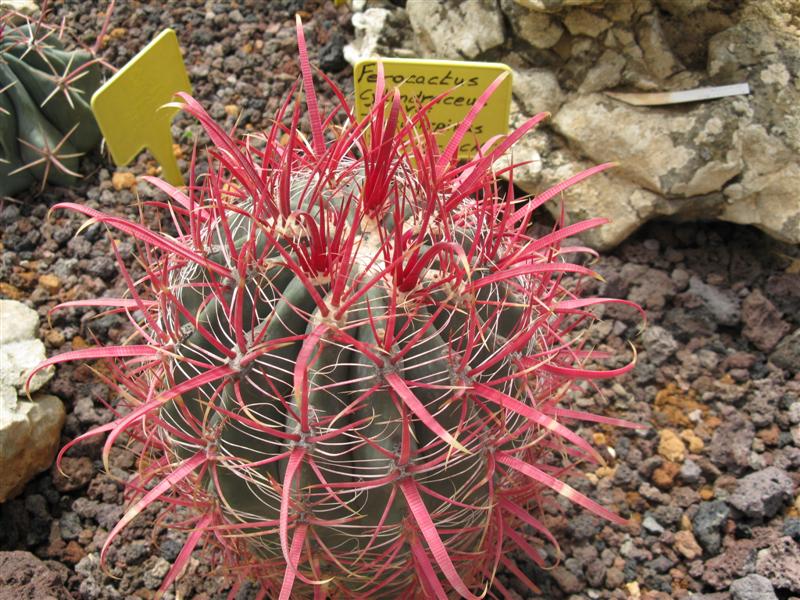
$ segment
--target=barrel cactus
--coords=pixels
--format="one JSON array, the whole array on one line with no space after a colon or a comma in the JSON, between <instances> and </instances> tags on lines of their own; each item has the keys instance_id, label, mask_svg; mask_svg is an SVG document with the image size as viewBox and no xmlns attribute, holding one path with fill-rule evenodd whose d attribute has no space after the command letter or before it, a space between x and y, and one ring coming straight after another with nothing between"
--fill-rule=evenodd
<instances>
[{"instance_id":1,"label":"barrel cactus","mask_svg":"<svg viewBox=\"0 0 800 600\"><path fill-rule=\"evenodd\" d=\"M613 376L632 369L633 359L604 371L591 367L596 358L582 334L596 304L626 301L580 297L581 281L596 274L564 256L587 249L561 246L564 239L603 222L599 218L569 225L537 238L528 233L533 210L568 186L608 166L600 165L522 203L499 188L496 160L547 115L538 115L464 164L456 161L455 150L500 80L488 87L442 151L425 118L431 104L408 116L397 93L378 82L376 106L364 121L356 123L342 93L329 81L340 103L328 114L318 104L301 28L297 23L305 110L296 89L265 134L238 139L219 128L196 100L182 95L182 107L200 121L212 144L204 174L193 168L192 185L185 191L150 178L170 199L157 203L173 223L173 236L76 204L61 204L137 238L146 274L136 279L119 263L130 292L127 297L68 302L67 306L111 307L130 316L138 343L74 350L44 363L104 358L110 363L104 377L128 407L115 421L85 435L108 433L103 458L123 433L139 441L142 470L132 482L133 504L110 535L102 556L121 529L156 499L189 511L187 542L161 588L167 589L200 543L222 572L259 583L259 598L476 598L503 586L494 576L502 568L536 587L507 554L518 550L543 565L538 545L557 542L544 524L541 506L552 491L617 524L626 521L562 481L575 463L602 461L595 449L567 426L580 420L635 427L628 421L571 410L568 392L579 381ZM300 117L307 117L308 134L300 133Z\"/></svg>"},{"instance_id":2,"label":"barrel cactus","mask_svg":"<svg viewBox=\"0 0 800 600\"><path fill-rule=\"evenodd\" d=\"M80 175L77 171L79 157L99 144L101 135L90 108L91 96L101 84L101 65L88 50L66 47L59 27L46 23L43 17L33 22L12 12L0 15L0 195L11 195L24 189L37 180L44 186L48 182L60 185L72 185Z\"/></svg>"}]
</instances>

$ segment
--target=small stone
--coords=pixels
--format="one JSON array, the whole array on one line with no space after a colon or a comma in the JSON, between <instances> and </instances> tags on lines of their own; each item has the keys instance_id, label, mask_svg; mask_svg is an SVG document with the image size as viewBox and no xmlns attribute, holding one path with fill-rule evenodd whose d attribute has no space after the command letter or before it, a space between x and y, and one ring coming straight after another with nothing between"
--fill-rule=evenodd
<instances>
[{"instance_id":1,"label":"small stone","mask_svg":"<svg viewBox=\"0 0 800 600\"><path fill-rule=\"evenodd\" d=\"M714 464L725 470L736 474L744 472L749 466L749 459L752 443L755 436L755 429L750 419L745 419L740 413L734 413L725 418L715 431L708 449L709 456Z\"/></svg>"},{"instance_id":2,"label":"small stone","mask_svg":"<svg viewBox=\"0 0 800 600\"><path fill-rule=\"evenodd\" d=\"M689 281L689 286L688 293L702 301L704 307L716 322L722 325L731 326L738 324L741 310L739 298L729 290L710 285L703 282L698 276L692 276Z\"/></svg>"},{"instance_id":3,"label":"small stone","mask_svg":"<svg viewBox=\"0 0 800 600\"><path fill-rule=\"evenodd\" d=\"M154 564L145 572L143 584L149 589L156 589L160 586L163 579L169 571L170 567L170 563L162 557L157 557Z\"/></svg>"},{"instance_id":4,"label":"small stone","mask_svg":"<svg viewBox=\"0 0 800 600\"><path fill-rule=\"evenodd\" d=\"M614 567L610 567L606 572L605 579L605 585L607 589L614 590L618 589L623 584L624 580L624 576L623 572L619 569Z\"/></svg>"},{"instance_id":5,"label":"small stone","mask_svg":"<svg viewBox=\"0 0 800 600\"><path fill-rule=\"evenodd\" d=\"M743 336L752 342L756 347L765 352L771 352L790 330L789 324L782 320L780 313L771 301L764 296L760 290L755 290L742 302L742 319L744 326L742 332Z\"/></svg>"},{"instance_id":6,"label":"small stone","mask_svg":"<svg viewBox=\"0 0 800 600\"><path fill-rule=\"evenodd\" d=\"M791 403L789 407L788 414L789 421L793 424L800 424L800 401L796 401Z\"/></svg>"},{"instance_id":7,"label":"small stone","mask_svg":"<svg viewBox=\"0 0 800 600\"><path fill-rule=\"evenodd\" d=\"M665 531L663 526L654 518L649 514L645 516L642 522L642 527L647 531L654 534L659 535Z\"/></svg>"},{"instance_id":8,"label":"small stone","mask_svg":"<svg viewBox=\"0 0 800 600\"><path fill-rule=\"evenodd\" d=\"M704 449L705 445L702 439L691 430L687 429L681 432L680 436L683 441L687 443L690 453L694 454L698 454Z\"/></svg>"},{"instance_id":9,"label":"small stone","mask_svg":"<svg viewBox=\"0 0 800 600\"><path fill-rule=\"evenodd\" d=\"M700 547L691 531L680 531L675 534L674 541L674 548L677 551L690 561L702 555L702 548Z\"/></svg>"},{"instance_id":10,"label":"small stone","mask_svg":"<svg viewBox=\"0 0 800 600\"><path fill-rule=\"evenodd\" d=\"M673 487L675 477L677 476L680 470L680 466L676 463L672 462L667 462L653 472L653 481L656 486L663 490L667 490Z\"/></svg>"},{"instance_id":11,"label":"small stone","mask_svg":"<svg viewBox=\"0 0 800 600\"><path fill-rule=\"evenodd\" d=\"M67 512L60 517L59 521L58 521L62 539L69 541L70 540L74 540L78 538L82 530L79 516L74 512Z\"/></svg>"},{"instance_id":12,"label":"small stone","mask_svg":"<svg viewBox=\"0 0 800 600\"><path fill-rule=\"evenodd\" d=\"M716 555L720 551L722 544L722 530L724 525L730 514L730 509L724 501L719 500L711 502L702 502L699 507L692 520L692 527L695 535L700 544L709 555Z\"/></svg>"},{"instance_id":13,"label":"small stone","mask_svg":"<svg viewBox=\"0 0 800 600\"><path fill-rule=\"evenodd\" d=\"M473 59L482 53L501 45L505 40L502 14L497 3L480 0L465 0L461 2L430 2L426 0L409 0L406 5L406 11L412 28L417 38L418 44L425 55L456 59Z\"/></svg>"},{"instance_id":14,"label":"small stone","mask_svg":"<svg viewBox=\"0 0 800 600\"><path fill-rule=\"evenodd\" d=\"M627 589L628 594L631 599L637 600L641 598L641 592L639 584L635 581L632 581L625 584L625 588Z\"/></svg>"},{"instance_id":15,"label":"small stone","mask_svg":"<svg viewBox=\"0 0 800 600\"><path fill-rule=\"evenodd\" d=\"M24 293L16 287L8 283L4 282L0 282L0 295L4 296L9 300L18 300L24 297Z\"/></svg>"},{"instance_id":16,"label":"small stone","mask_svg":"<svg viewBox=\"0 0 800 600\"><path fill-rule=\"evenodd\" d=\"M686 459L682 465L679 474L681 480L688 484L693 484L698 482L702 473L702 471L698 464L690 459Z\"/></svg>"},{"instance_id":17,"label":"small stone","mask_svg":"<svg viewBox=\"0 0 800 600\"><path fill-rule=\"evenodd\" d=\"M61 286L61 282L57 276L50 274L44 274L39 277L39 285L46 291L51 294L54 294L58 292Z\"/></svg>"},{"instance_id":18,"label":"small stone","mask_svg":"<svg viewBox=\"0 0 800 600\"><path fill-rule=\"evenodd\" d=\"M224 110L227 115L230 116L235 117L238 115L240 111L240 107L236 105L233 104L229 104L224 106Z\"/></svg>"},{"instance_id":19,"label":"small stone","mask_svg":"<svg viewBox=\"0 0 800 600\"><path fill-rule=\"evenodd\" d=\"M562 591L568 594L580 593L585 587L578 577L568 569L563 566L557 566L549 572L557 584Z\"/></svg>"},{"instance_id":20,"label":"small stone","mask_svg":"<svg viewBox=\"0 0 800 600\"><path fill-rule=\"evenodd\" d=\"M793 517L786 519L783 525L783 534L793 539L797 542L800 542L800 518Z\"/></svg>"},{"instance_id":21,"label":"small stone","mask_svg":"<svg viewBox=\"0 0 800 600\"><path fill-rule=\"evenodd\" d=\"M729 591L731 595L731 600L777 600L772 584L767 578L756 574L751 574L747 576L732 582Z\"/></svg>"},{"instance_id":22,"label":"small stone","mask_svg":"<svg viewBox=\"0 0 800 600\"><path fill-rule=\"evenodd\" d=\"M112 186L116 191L120 191L124 189L132 190L136 185L136 176L131 172L115 172L112 176Z\"/></svg>"},{"instance_id":23,"label":"small stone","mask_svg":"<svg viewBox=\"0 0 800 600\"><path fill-rule=\"evenodd\" d=\"M756 573L768 579L774 587L800 594L800 545L788 537L783 537L768 547L759 551L756 560Z\"/></svg>"},{"instance_id":24,"label":"small stone","mask_svg":"<svg viewBox=\"0 0 800 600\"><path fill-rule=\"evenodd\" d=\"M61 461L60 465L54 466L52 471L53 481L53 485L58 491L66 493L79 489L89 483L96 472L90 459L84 456L75 458L71 457L64 457Z\"/></svg>"},{"instance_id":25,"label":"small stone","mask_svg":"<svg viewBox=\"0 0 800 600\"><path fill-rule=\"evenodd\" d=\"M42 341L37 338L0 345L0 386L6 386L14 388L24 394L29 374L46 358L46 350ZM28 391L33 392L38 390L51 379L54 373L53 366L39 371L31 378Z\"/></svg>"},{"instance_id":26,"label":"small stone","mask_svg":"<svg viewBox=\"0 0 800 600\"><path fill-rule=\"evenodd\" d=\"M45 335L45 340L50 347L55 348L60 348L65 342L65 336L60 330L54 329L48 331Z\"/></svg>"},{"instance_id":27,"label":"small stone","mask_svg":"<svg viewBox=\"0 0 800 600\"><path fill-rule=\"evenodd\" d=\"M121 551L121 557L128 566L137 565L144 561L150 552L150 546L149 542L142 540L134 540L125 546Z\"/></svg>"},{"instance_id":28,"label":"small stone","mask_svg":"<svg viewBox=\"0 0 800 600\"><path fill-rule=\"evenodd\" d=\"M686 448L683 442L677 434L672 429L665 429L660 432L660 440L658 448L658 453L669 461L679 463L684 460L686 452Z\"/></svg>"},{"instance_id":29,"label":"small stone","mask_svg":"<svg viewBox=\"0 0 800 600\"><path fill-rule=\"evenodd\" d=\"M564 100L564 94L555 75L547 69L518 69L514 71L512 83L514 96L525 114L532 115L542 112L556 113Z\"/></svg>"},{"instance_id":30,"label":"small stone","mask_svg":"<svg viewBox=\"0 0 800 600\"><path fill-rule=\"evenodd\" d=\"M653 74L660 79L666 79L681 69L682 67L672 52L663 31L658 18L654 15L647 15L642 18L637 29L637 38L642 49L646 63Z\"/></svg>"},{"instance_id":31,"label":"small stone","mask_svg":"<svg viewBox=\"0 0 800 600\"><path fill-rule=\"evenodd\" d=\"M612 26L609 21L602 17L583 9L578 9L568 13L564 20L564 24L572 35L584 35L590 37L595 38Z\"/></svg>"},{"instance_id":32,"label":"small stone","mask_svg":"<svg viewBox=\"0 0 800 600\"><path fill-rule=\"evenodd\" d=\"M502 0L501 6L513 29L516 36L538 49L547 49L556 45L564 33L564 29L558 19L542 12L535 11L519 5L515 0Z\"/></svg>"},{"instance_id":33,"label":"small stone","mask_svg":"<svg viewBox=\"0 0 800 600\"><path fill-rule=\"evenodd\" d=\"M772 363L787 371L796 373L800 371L800 327L792 333L779 341L769 358Z\"/></svg>"},{"instance_id":34,"label":"small stone","mask_svg":"<svg viewBox=\"0 0 800 600\"><path fill-rule=\"evenodd\" d=\"M645 331L642 337L642 342L650 361L656 365L660 365L669 359L675 352L678 348L678 344L669 331L659 326L650 326Z\"/></svg>"},{"instance_id":35,"label":"small stone","mask_svg":"<svg viewBox=\"0 0 800 600\"><path fill-rule=\"evenodd\" d=\"M738 482L737 488L728 500L731 505L751 518L758 519L768 518L774 516L783 504L791 500L794 489L794 484L787 472L773 466L741 478Z\"/></svg>"}]
</instances>

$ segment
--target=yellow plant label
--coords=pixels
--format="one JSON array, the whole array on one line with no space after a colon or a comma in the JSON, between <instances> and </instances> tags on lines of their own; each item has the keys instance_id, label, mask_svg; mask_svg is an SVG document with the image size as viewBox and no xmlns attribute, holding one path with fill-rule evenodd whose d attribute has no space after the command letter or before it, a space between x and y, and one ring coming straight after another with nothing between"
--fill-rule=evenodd
<instances>
[{"instance_id":1,"label":"yellow plant label","mask_svg":"<svg viewBox=\"0 0 800 600\"><path fill-rule=\"evenodd\" d=\"M161 165L163 178L174 185L183 185L183 180L173 151L170 127L172 118L178 109L163 106L174 100L177 92L191 93L191 88L183 61L175 32L170 28L161 33L101 87L92 97L91 106L114 162L118 165L124 165L131 161L142 149L147 148Z\"/></svg>"},{"instance_id":2,"label":"yellow plant label","mask_svg":"<svg viewBox=\"0 0 800 600\"><path fill-rule=\"evenodd\" d=\"M473 157L482 144L495 136L507 134L512 90L511 69L506 65L497 63L464 62L435 60L380 58L383 67L386 90L398 88L405 111L410 115L445 91L451 92L428 112L428 118L434 131L438 134L439 147L444 148L457 127L466 117L480 96L495 79L505 71L509 74L491 96L475 120L459 146L458 157L468 159ZM377 78L377 59L365 59L357 63L354 70L356 117L362 120L373 108Z\"/></svg>"}]
</instances>

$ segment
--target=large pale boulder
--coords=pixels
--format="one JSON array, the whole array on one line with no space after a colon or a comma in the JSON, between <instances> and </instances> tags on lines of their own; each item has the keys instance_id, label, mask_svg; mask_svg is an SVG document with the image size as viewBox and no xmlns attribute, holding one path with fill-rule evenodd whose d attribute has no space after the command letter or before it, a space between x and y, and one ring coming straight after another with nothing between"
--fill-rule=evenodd
<instances>
[{"instance_id":1,"label":"large pale boulder","mask_svg":"<svg viewBox=\"0 0 800 600\"><path fill-rule=\"evenodd\" d=\"M408 16L413 32L406 36L417 56L498 60L513 67L514 106L512 128L540 111L552 112L554 119L517 144L511 156L497 162L500 170L511 162L524 162L514 173L514 184L533 196L559 181L597 163L613 161L619 166L564 192L546 207L560 217L559 199L564 200L568 222L599 215L613 222L581 236L597 249L610 249L649 220L666 217L682 220L716 219L754 226L782 241L800 244L800 77L800 32L791 3L768 0L744 0L735 11L704 0L650 0L639 2L576 0L409 0L405 9L389 9L392 15ZM748 82L750 95L664 106L633 106L611 97L604 92L664 92Z\"/></svg>"},{"instance_id":2,"label":"large pale boulder","mask_svg":"<svg viewBox=\"0 0 800 600\"><path fill-rule=\"evenodd\" d=\"M596 162L617 161L620 170L631 182L661 195L684 197L699 196L721 190L726 183L741 173L743 166L741 151L733 141L734 134L738 131L737 116L733 107L737 100L723 100L676 110L647 107L634 107L600 94L591 94L577 97L563 106L554 119L555 128L583 154Z\"/></svg>"},{"instance_id":3,"label":"large pale boulder","mask_svg":"<svg viewBox=\"0 0 800 600\"><path fill-rule=\"evenodd\" d=\"M0 300L0 386L13 388L23 392L28 373L37 365L44 360L46 356L44 344L36 336L39 319L37 313L23 304L12 300ZM34 392L38 390L52 377L54 369L51 367L38 372L31 381L29 391Z\"/></svg>"},{"instance_id":4,"label":"large pale boulder","mask_svg":"<svg viewBox=\"0 0 800 600\"><path fill-rule=\"evenodd\" d=\"M505 37L501 12L494 0L473 0L433 2L426 0L408 0L406 7L407 13L421 51L426 57L444 59L473 59L485 52L503 44Z\"/></svg>"},{"instance_id":5,"label":"large pale boulder","mask_svg":"<svg viewBox=\"0 0 800 600\"><path fill-rule=\"evenodd\" d=\"M39 320L38 314L34 310L19 302L12 300L4 299L0 301L0 344L16 342L35 338Z\"/></svg>"},{"instance_id":6,"label":"large pale boulder","mask_svg":"<svg viewBox=\"0 0 800 600\"><path fill-rule=\"evenodd\" d=\"M0 300L0 502L19 493L28 480L51 465L60 440L60 434L65 418L64 407L60 400L54 396L39 394L28 400L23 389L30 370L45 358L45 347L36 337L39 319L35 311L16 301ZM30 392L36 392L53 376L53 368L40 371L31 381Z\"/></svg>"},{"instance_id":7,"label":"large pale boulder","mask_svg":"<svg viewBox=\"0 0 800 600\"><path fill-rule=\"evenodd\" d=\"M65 411L61 400L54 396L44 394L34 395L32 401L18 400L13 388L3 387L0 390L0 503L18 494L32 477L49 468L53 461L60 442L60 434L65 418Z\"/></svg>"}]
</instances>

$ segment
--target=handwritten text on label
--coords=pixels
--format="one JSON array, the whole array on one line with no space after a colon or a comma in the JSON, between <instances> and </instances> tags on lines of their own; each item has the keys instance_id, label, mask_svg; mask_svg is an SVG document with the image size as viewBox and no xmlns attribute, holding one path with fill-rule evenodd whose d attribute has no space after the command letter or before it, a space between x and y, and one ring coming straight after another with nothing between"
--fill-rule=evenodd
<instances>
[{"instance_id":1,"label":"handwritten text on label","mask_svg":"<svg viewBox=\"0 0 800 600\"><path fill-rule=\"evenodd\" d=\"M462 122L483 92L501 73L510 71L508 66L496 63L485 63L406 59L382 59L386 89L398 87L403 108L409 115L447 90L453 90L429 111L428 117L434 131L441 132L438 140L440 147L444 148L458 124ZM474 122L459 148L459 158L469 158L474 156L479 146L494 136L507 134L511 95L511 78L509 75L495 92ZM363 119L373 107L378 73L376 58L359 61L354 70L356 105L356 118Z\"/></svg>"}]
</instances>

